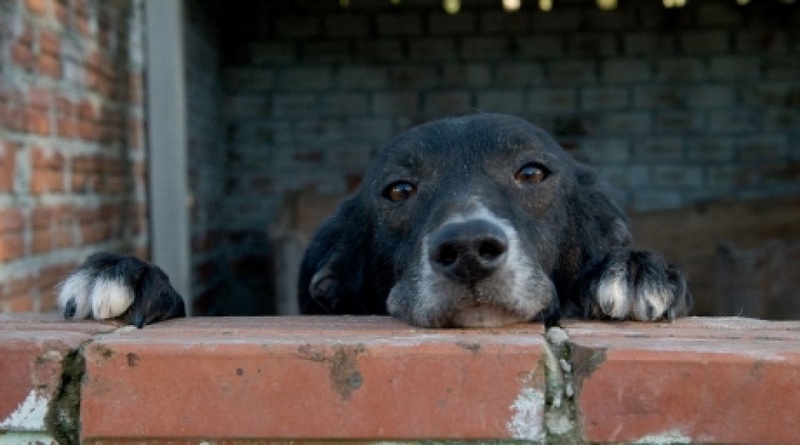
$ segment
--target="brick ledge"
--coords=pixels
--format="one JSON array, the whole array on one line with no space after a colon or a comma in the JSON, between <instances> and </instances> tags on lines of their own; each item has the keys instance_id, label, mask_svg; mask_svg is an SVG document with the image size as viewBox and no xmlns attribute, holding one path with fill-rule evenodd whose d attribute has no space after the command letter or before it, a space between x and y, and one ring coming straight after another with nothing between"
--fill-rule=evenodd
<instances>
[{"instance_id":1,"label":"brick ledge","mask_svg":"<svg viewBox=\"0 0 800 445\"><path fill-rule=\"evenodd\" d=\"M735 318L688 318L667 324L564 322L562 331L544 332L542 325L530 324L490 330L422 330L385 317L316 317L200 318L175 320L138 330L95 322L67 323L54 316L1 315L0 320L0 374L7 376L0 381L0 434L29 442L51 437L79 439L85 443L241 441L390 440L519 440L539 442L794 443L800 441L796 403L800 396L800 322L772 322Z\"/></svg>"}]
</instances>

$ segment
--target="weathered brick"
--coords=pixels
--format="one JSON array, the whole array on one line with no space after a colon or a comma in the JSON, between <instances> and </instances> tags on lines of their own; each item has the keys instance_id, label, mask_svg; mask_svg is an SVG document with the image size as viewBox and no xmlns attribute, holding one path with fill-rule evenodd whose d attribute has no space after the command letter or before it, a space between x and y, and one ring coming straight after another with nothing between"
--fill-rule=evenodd
<instances>
[{"instance_id":1,"label":"weathered brick","mask_svg":"<svg viewBox=\"0 0 800 445\"><path fill-rule=\"evenodd\" d=\"M259 92L263 93L271 91L276 87L276 78L275 71L266 69L252 68L236 68L225 68L223 75L223 79L225 86L229 91L246 92Z\"/></svg>"},{"instance_id":2,"label":"weathered brick","mask_svg":"<svg viewBox=\"0 0 800 445\"><path fill-rule=\"evenodd\" d=\"M276 35L288 37L313 37L321 35L321 22L320 18L315 16L291 15L282 15L279 20L275 20Z\"/></svg>"},{"instance_id":3,"label":"weathered brick","mask_svg":"<svg viewBox=\"0 0 800 445\"><path fill-rule=\"evenodd\" d=\"M349 135L349 140L357 140L380 144L385 143L391 139L393 135L393 124L391 118L385 117L378 117L376 118L365 118L351 119L347 124L347 131Z\"/></svg>"},{"instance_id":4,"label":"weathered brick","mask_svg":"<svg viewBox=\"0 0 800 445\"><path fill-rule=\"evenodd\" d=\"M448 38L422 38L418 39L413 39L409 44L409 56L412 61L419 61L438 62L450 60L455 60L457 57L455 41Z\"/></svg>"},{"instance_id":5,"label":"weathered brick","mask_svg":"<svg viewBox=\"0 0 800 445\"><path fill-rule=\"evenodd\" d=\"M532 63L513 62L515 63L502 63L495 65L495 85L507 87L518 87L523 88L536 85L542 85L544 78L544 70L542 64Z\"/></svg>"},{"instance_id":6,"label":"weathered brick","mask_svg":"<svg viewBox=\"0 0 800 445\"><path fill-rule=\"evenodd\" d=\"M346 62L352 59L352 46L351 42L345 41L323 41L321 42L310 42L302 45L302 54L303 60L310 61L314 63L323 63Z\"/></svg>"},{"instance_id":7,"label":"weathered brick","mask_svg":"<svg viewBox=\"0 0 800 445\"><path fill-rule=\"evenodd\" d=\"M649 81L653 77L651 64L648 60L640 59L610 59L603 62L601 69L602 71L602 78L605 82L612 83L636 83Z\"/></svg>"},{"instance_id":8,"label":"weathered brick","mask_svg":"<svg viewBox=\"0 0 800 445\"><path fill-rule=\"evenodd\" d=\"M752 56L737 56L726 56L712 57L709 62L708 74L710 79L719 80L741 80L756 79L760 77L761 69L761 63L758 57Z\"/></svg>"},{"instance_id":9,"label":"weathered brick","mask_svg":"<svg viewBox=\"0 0 800 445\"><path fill-rule=\"evenodd\" d=\"M526 34L531 26L530 14L511 14L501 10L491 10L482 13L480 16L480 30L481 34Z\"/></svg>"},{"instance_id":10,"label":"weathered brick","mask_svg":"<svg viewBox=\"0 0 800 445\"><path fill-rule=\"evenodd\" d=\"M787 47L787 35L782 29L771 28L744 28L737 30L735 34L736 46L737 51L744 53L755 53L759 54L778 53L782 53L786 51Z\"/></svg>"},{"instance_id":11,"label":"weathered brick","mask_svg":"<svg viewBox=\"0 0 800 445\"><path fill-rule=\"evenodd\" d=\"M459 64L451 65L449 64L442 69L441 82L443 87L448 88L483 88L492 84L492 76L489 64L477 63L471 63L469 64Z\"/></svg>"},{"instance_id":12,"label":"weathered brick","mask_svg":"<svg viewBox=\"0 0 800 445\"><path fill-rule=\"evenodd\" d=\"M16 166L17 148L16 144L10 143L2 143L0 146L0 193L5 192L9 192L13 190L15 178Z\"/></svg>"},{"instance_id":13,"label":"weathered brick","mask_svg":"<svg viewBox=\"0 0 800 445\"><path fill-rule=\"evenodd\" d=\"M436 86L438 78L435 68L427 65L418 65L396 66L390 67L387 72L389 89L403 89L416 88L421 89L430 88Z\"/></svg>"},{"instance_id":14,"label":"weathered brick","mask_svg":"<svg viewBox=\"0 0 800 445\"><path fill-rule=\"evenodd\" d=\"M735 91L731 85L712 85L708 85L698 86L687 89L686 101L688 106L692 108L705 109L719 109L728 108L734 106L736 102Z\"/></svg>"},{"instance_id":15,"label":"weathered brick","mask_svg":"<svg viewBox=\"0 0 800 445\"><path fill-rule=\"evenodd\" d=\"M373 63L380 62L395 62L403 60L405 56L402 42L398 39L382 39L377 40L358 40L355 44L355 55L356 61Z\"/></svg>"},{"instance_id":16,"label":"weathered brick","mask_svg":"<svg viewBox=\"0 0 800 445\"><path fill-rule=\"evenodd\" d=\"M660 133L665 134L699 134L708 131L706 118L704 112L684 111L673 111L661 111L656 114L654 122L654 129Z\"/></svg>"},{"instance_id":17,"label":"weathered brick","mask_svg":"<svg viewBox=\"0 0 800 445\"><path fill-rule=\"evenodd\" d=\"M249 60L256 65L263 65L286 64L296 61L298 58L298 49L294 44L287 42L257 42L249 45Z\"/></svg>"},{"instance_id":18,"label":"weathered brick","mask_svg":"<svg viewBox=\"0 0 800 445\"><path fill-rule=\"evenodd\" d=\"M570 55L580 57L609 57L617 55L619 46L616 35L611 34L601 33L582 33L580 34L574 34L569 36L567 42L567 50Z\"/></svg>"},{"instance_id":19,"label":"weathered brick","mask_svg":"<svg viewBox=\"0 0 800 445\"><path fill-rule=\"evenodd\" d=\"M451 91L447 92L433 92L424 94L423 107L425 114L432 117L440 117L465 114L471 110L472 106L471 94L466 91Z\"/></svg>"},{"instance_id":20,"label":"weathered brick","mask_svg":"<svg viewBox=\"0 0 800 445\"><path fill-rule=\"evenodd\" d=\"M702 59L686 57L672 57L656 60L656 75L657 79L665 81L690 81L703 80L706 75L705 65Z\"/></svg>"},{"instance_id":21,"label":"weathered brick","mask_svg":"<svg viewBox=\"0 0 800 445\"><path fill-rule=\"evenodd\" d=\"M673 35L646 31L636 32L626 33L622 38L624 53L629 56L660 56L676 54L678 45L676 39Z\"/></svg>"},{"instance_id":22,"label":"weathered brick","mask_svg":"<svg viewBox=\"0 0 800 445\"><path fill-rule=\"evenodd\" d=\"M742 15L741 8L737 7L734 3L707 3L699 6L696 11L696 21L699 25L712 27L716 26L721 27L735 27L741 24L742 20Z\"/></svg>"},{"instance_id":23,"label":"weathered brick","mask_svg":"<svg viewBox=\"0 0 800 445\"><path fill-rule=\"evenodd\" d=\"M386 88L388 81L386 68L381 66L361 65L348 65L341 68L338 73L339 87L348 90L380 90Z\"/></svg>"},{"instance_id":24,"label":"weathered brick","mask_svg":"<svg viewBox=\"0 0 800 445\"><path fill-rule=\"evenodd\" d=\"M287 90L302 91L320 91L329 89L332 85L332 77L331 68L321 65L313 67L297 67L287 68L280 71L278 77L278 86L284 92L290 92Z\"/></svg>"},{"instance_id":25,"label":"weathered brick","mask_svg":"<svg viewBox=\"0 0 800 445\"><path fill-rule=\"evenodd\" d=\"M68 356L95 333L109 331L111 327L96 323L65 323L60 316L48 316L0 315L0 371L5 376L0 386L0 392L5 396L0 399L0 419L4 419L3 424L4 433L25 432L32 435L46 432L45 417L49 403L54 400L62 383L62 375L74 371L65 369L73 361Z\"/></svg>"},{"instance_id":26,"label":"weathered brick","mask_svg":"<svg viewBox=\"0 0 800 445\"><path fill-rule=\"evenodd\" d=\"M683 139L676 137L649 137L642 139L636 143L634 150L634 155L637 160L648 160L669 161L680 160L683 155Z\"/></svg>"},{"instance_id":27,"label":"weathered brick","mask_svg":"<svg viewBox=\"0 0 800 445\"><path fill-rule=\"evenodd\" d=\"M544 343L536 324L501 330L502 335L488 335L479 331L428 331L422 337L402 323L385 318L362 317L334 320L282 317L268 320L241 318L234 320L210 319L201 325L191 319L174 321L98 339L86 348L86 378L81 390L81 439L169 437L174 441L202 437L215 440L241 438L374 440L511 438L540 441L544 436L545 375L542 363ZM171 403L196 406L192 422L186 422L180 411L166 407ZM170 386L169 396L151 383L155 380ZM314 406L315 422L308 422L308 407ZM140 418L137 428L125 419ZM235 344L224 331L235 334Z\"/></svg>"},{"instance_id":28,"label":"weathered brick","mask_svg":"<svg viewBox=\"0 0 800 445\"><path fill-rule=\"evenodd\" d=\"M641 212L679 208L685 204L684 198L680 192L674 191L660 191L634 190L632 193L633 197L631 206L633 210Z\"/></svg>"},{"instance_id":29,"label":"weathered brick","mask_svg":"<svg viewBox=\"0 0 800 445\"><path fill-rule=\"evenodd\" d=\"M274 95L272 103L272 115L276 117L300 117L306 115L307 110L317 106L318 100L318 95L309 93L300 93L296 94L286 93L280 93Z\"/></svg>"},{"instance_id":30,"label":"weathered brick","mask_svg":"<svg viewBox=\"0 0 800 445\"><path fill-rule=\"evenodd\" d=\"M419 15L412 13L394 13L392 14L380 14L376 17L377 31L380 36L390 36L388 37L407 35L416 36L422 34L422 19Z\"/></svg>"},{"instance_id":31,"label":"weathered brick","mask_svg":"<svg viewBox=\"0 0 800 445\"><path fill-rule=\"evenodd\" d=\"M339 117L362 116L366 114L368 109L368 99L366 94L360 93L334 93L325 95L320 98L319 113L324 116L335 116Z\"/></svg>"},{"instance_id":32,"label":"weathered brick","mask_svg":"<svg viewBox=\"0 0 800 445\"><path fill-rule=\"evenodd\" d=\"M735 156L734 139L727 137L703 137L705 138L695 139L690 142L687 151L688 159L695 161L730 162L734 160Z\"/></svg>"},{"instance_id":33,"label":"weathered brick","mask_svg":"<svg viewBox=\"0 0 800 445\"><path fill-rule=\"evenodd\" d=\"M688 188L700 188L703 184L703 173L702 168L696 166L682 165L656 165L653 170L653 184L670 190Z\"/></svg>"},{"instance_id":34,"label":"weathered brick","mask_svg":"<svg viewBox=\"0 0 800 445\"><path fill-rule=\"evenodd\" d=\"M428 30L433 35L467 35L474 34L477 29L478 23L478 19L476 14L467 11L463 11L458 14L452 15L440 12L431 13L428 17Z\"/></svg>"},{"instance_id":35,"label":"weathered brick","mask_svg":"<svg viewBox=\"0 0 800 445\"><path fill-rule=\"evenodd\" d=\"M630 101L628 89L623 87L589 87L581 90L580 109L583 111L606 111L626 109L629 105Z\"/></svg>"},{"instance_id":36,"label":"weathered brick","mask_svg":"<svg viewBox=\"0 0 800 445\"><path fill-rule=\"evenodd\" d=\"M504 37L465 37L461 43L461 56L466 60L472 61L479 60L495 60L504 59L510 53L509 42L508 38Z\"/></svg>"},{"instance_id":37,"label":"weathered brick","mask_svg":"<svg viewBox=\"0 0 800 445\"><path fill-rule=\"evenodd\" d=\"M630 144L629 140L625 138L592 138L582 142L580 146L581 154L587 158L589 162L604 165L625 162L629 160L631 155Z\"/></svg>"},{"instance_id":38,"label":"weathered brick","mask_svg":"<svg viewBox=\"0 0 800 445\"><path fill-rule=\"evenodd\" d=\"M534 14L532 29L534 33L545 33L555 31L559 32L574 31L578 30L582 24L581 13L580 9L576 8L553 10L545 14Z\"/></svg>"},{"instance_id":39,"label":"weathered brick","mask_svg":"<svg viewBox=\"0 0 800 445\"><path fill-rule=\"evenodd\" d=\"M748 137L743 137L738 140L738 154L740 159L746 161L756 161L763 162L780 160L784 158L787 152L786 136L750 136Z\"/></svg>"},{"instance_id":40,"label":"weathered brick","mask_svg":"<svg viewBox=\"0 0 800 445\"><path fill-rule=\"evenodd\" d=\"M593 61L587 60L577 60L575 61L555 61L547 63L546 67L547 77L550 82L557 85L563 85L572 84L579 85L594 84L597 79L597 66Z\"/></svg>"},{"instance_id":41,"label":"weathered brick","mask_svg":"<svg viewBox=\"0 0 800 445\"><path fill-rule=\"evenodd\" d=\"M543 36L521 36L516 39L518 50L521 56L533 58L557 58L562 56L565 50L566 45L564 37L554 35L547 35Z\"/></svg>"},{"instance_id":42,"label":"weathered brick","mask_svg":"<svg viewBox=\"0 0 800 445\"><path fill-rule=\"evenodd\" d=\"M368 17L355 15L337 14L338 15L326 16L324 20L325 35L332 37L366 37L369 33L369 24Z\"/></svg>"},{"instance_id":43,"label":"weathered brick","mask_svg":"<svg viewBox=\"0 0 800 445\"><path fill-rule=\"evenodd\" d=\"M800 356L794 345L793 324L770 324L757 320L688 318L671 324L623 325L566 326L573 346L573 368L578 370L579 389L576 398L584 440L592 442L654 443L658 442L771 443L792 443L796 438L796 431L782 427L795 421L789 413L800 389L795 384L799 376L796 362ZM734 419L748 419L740 423ZM612 408L609 400L615 400Z\"/></svg>"},{"instance_id":44,"label":"weathered brick","mask_svg":"<svg viewBox=\"0 0 800 445\"><path fill-rule=\"evenodd\" d=\"M687 54L719 54L724 53L730 50L730 36L728 31L724 30L705 30L701 31L686 31L682 33L680 37L681 47Z\"/></svg>"},{"instance_id":45,"label":"weathered brick","mask_svg":"<svg viewBox=\"0 0 800 445\"><path fill-rule=\"evenodd\" d=\"M293 139L295 145L301 145L309 148L314 147L314 151L319 145L335 142L339 142L346 139L346 134L344 124L339 119L329 118L323 118L321 119L308 119L295 122L294 127L296 134Z\"/></svg>"},{"instance_id":46,"label":"weathered brick","mask_svg":"<svg viewBox=\"0 0 800 445\"><path fill-rule=\"evenodd\" d=\"M627 135L638 134L647 134L651 132L653 128L653 120L651 114L635 111L617 111L613 112L607 112L601 113L601 116L597 118L601 130L609 134L623 134Z\"/></svg>"},{"instance_id":47,"label":"weathered brick","mask_svg":"<svg viewBox=\"0 0 800 445\"><path fill-rule=\"evenodd\" d=\"M0 261L6 261L22 257L25 253L25 244L23 234L22 215L12 210L0 210Z\"/></svg>"},{"instance_id":48,"label":"weathered brick","mask_svg":"<svg viewBox=\"0 0 800 445\"><path fill-rule=\"evenodd\" d=\"M795 107L800 105L800 87L790 82L780 82L776 81L767 83L759 82L748 83L748 84L740 88L743 104L747 106L764 107Z\"/></svg>"},{"instance_id":49,"label":"weathered brick","mask_svg":"<svg viewBox=\"0 0 800 445\"><path fill-rule=\"evenodd\" d=\"M715 111L711 113L708 118L708 131L718 134L724 134L747 133L753 132L758 126L758 114L749 110L733 110L731 111Z\"/></svg>"},{"instance_id":50,"label":"weathered brick","mask_svg":"<svg viewBox=\"0 0 800 445\"><path fill-rule=\"evenodd\" d=\"M641 86L634 89L634 104L637 108L644 109L679 109L684 108L686 99L684 90L674 86Z\"/></svg>"},{"instance_id":51,"label":"weathered brick","mask_svg":"<svg viewBox=\"0 0 800 445\"><path fill-rule=\"evenodd\" d=\"M542 89L535 89L530 92L528 96L528 110L538 113L569 113L574 112L577 108L576 89L570 88L544 88Z\"/></svg>"},{"instance_id":52,"label":"weathered brick","mask_svg":"<svg viewBox=\"0 0 800 445\"><path fill-rule=\"evenodd\" d=\"M800 61L793 57L777 56L770 56L766 58L763 69L767 79L778 80L797 80L800 76Z\"/></svg>"},{"instance_id":53,"label":"weathered brick","mask_svg":"<svg viewBox=\"0 0 800 445\"><path fill-rule=\"evenodd\" d=\"M482 111L489 112L497 112L509 114L517 114L521 113L524 107L525 99L524 94L517 90L489 90L477 93L476 98L476 108Z\"/></svg>"},{"instance_id":54,"label":"weathered brick","mask_svg":"<svg viewBox=\"0 0 800 445\"><path fill-rule=\"evenodd\" d=\"M377 93L372 96L372 112L378 115L389 115L393 116L400 115L415 115L420 111L419 108L420 101L418 93L410 92L387 92L383 93Z\"/></svg>"},{"instance_id":55,"label":"weathered brick","mask_svg":"<svg viewBox=\"0 0 800 445\"><path fill-rule=\"evenodd\" d=\"M589 29L602 30L621 30L633 28L637 21L637 16L635 8L620 8L610 11L606 11L598 9L589 8L583 12L584 22Z\"/></svg>"}]
</instances>

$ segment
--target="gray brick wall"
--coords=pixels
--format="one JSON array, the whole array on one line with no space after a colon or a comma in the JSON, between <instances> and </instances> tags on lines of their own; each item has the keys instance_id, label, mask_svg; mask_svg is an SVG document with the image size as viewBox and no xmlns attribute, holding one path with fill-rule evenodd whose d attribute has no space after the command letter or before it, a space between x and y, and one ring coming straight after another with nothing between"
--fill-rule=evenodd
<instances>
[{"instance_id":1,"label":"gray brick wall","mask_svg":"<svg viewBox=\"0 0 800 445\"><path fill-rule=\"evenodd\" d=\"M243 207L242 224L267 223L269 211L287 190L310 186L324 193L344 194L353 176L358 175L372 153L405 127L429 119L478 111L496 111L521 115L551 131L580 158L590 161L617 190L617 195L630 209L642 211L678 207L705 200L776 195L800 191L797 165L800 161L800 52L798 7L774 4L741 8L729 1L708 0L677 11L665 11L658 2L627 2L618 11L604 12L582 2L561 2L551 13L541 13L527 3L518 13L507 14L492 2L465 3L459 15L447 16L435 1L402 2L398 8L385 3L353 3L349 9L319 5L297 12L263 6L232 11L229 17L261 16L258 30L235 42L238 56L224 67L227 106L250 115L227 114L231 135L228 148L240 157L241 172L231 179ZM265 137L252 129L253 118L280 128L280 136ZM270 194L250 192L252 181L270 184Z\"/></svg>"},{"instance_id":2,"label":"gray brick wall","mask_svg":"<svg viewBox=\"0 0 800 445\"><path fill-rule=\"evenodd\" d=\"M336 199L352 189L375 152L400 131L426 120L481 111L515 113L547 129L580 159L590 162L611 185L615 197L633 212L674 208L711 200L755 198L800 193L800 6L765 0L742 9L730 0L691 2L683 10L665 11L658 1L622 2L619 11L601 12L590 2L562 0L551 13L538 12L531 1L515 14L504 13L496 0L467 1L456 16L445 15L438 0L405 0L395 7L386 1L352 0L350 8L342 9L334 2L263 2L189 3L187 42L192 177L195 292L211 293L225 275L234 276L238 262L254 252L266 252L266 231L288 193L310 188ZM264 269L259 258L248 266L256 279Z\"/></svg>"}]
</instances>

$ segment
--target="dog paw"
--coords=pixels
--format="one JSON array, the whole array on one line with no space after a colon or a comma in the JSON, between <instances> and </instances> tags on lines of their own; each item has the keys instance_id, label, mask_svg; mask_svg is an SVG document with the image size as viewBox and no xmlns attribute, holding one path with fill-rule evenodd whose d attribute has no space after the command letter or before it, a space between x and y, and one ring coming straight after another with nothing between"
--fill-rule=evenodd
<instances>
[{"instance_id":1,"label":"dog paw","mask_svg":"<svg viewBox=\"0 0 800 445\"><path fill-rule=\"evenodd\" d=\"M118 318L140 328L152 322L185 316L185 307L182 298L172 287L167 276L161 269L132 256L126 256L107 253L98 253L91 256L58 286L58 302L65 318L74 320L88 318L101 320Z\"/></svg>"},{"instance_id":2,"label":"dog paw","mask_svg":"<svg viewBox=\"0 0 800 445\"><path fill-rule=\"evenodd\" d=\"M601 259L592 262L586 267L577 281L578 291L584 306L584 316L593 318L628 319L643 321L671 320L688 314L692 301L684 273L673 265L667 263L660 254L650 251L633 251L625 249L620 249L611 252Z\"/></svg>"}]
</instances>

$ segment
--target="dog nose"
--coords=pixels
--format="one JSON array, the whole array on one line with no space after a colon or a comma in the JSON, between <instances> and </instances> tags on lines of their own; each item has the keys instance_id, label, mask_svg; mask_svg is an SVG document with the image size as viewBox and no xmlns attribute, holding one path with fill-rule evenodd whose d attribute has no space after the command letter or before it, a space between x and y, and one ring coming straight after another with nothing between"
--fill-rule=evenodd
<instances>
[{"instance_id":1,"label":"dog nose","mask_svg":"<svg viewBox=\"0 0 800 445\"><path fill-rule=\"evenodd\" d=\"M488 276L504 264L507 258L508 240L503 230L495 224L484 220L475 220L461 223L450 223L433 233L428 242L429 254L429 260L434 270L453 280L469 284L475 283Z\"/></svg>"}]
</instances>

